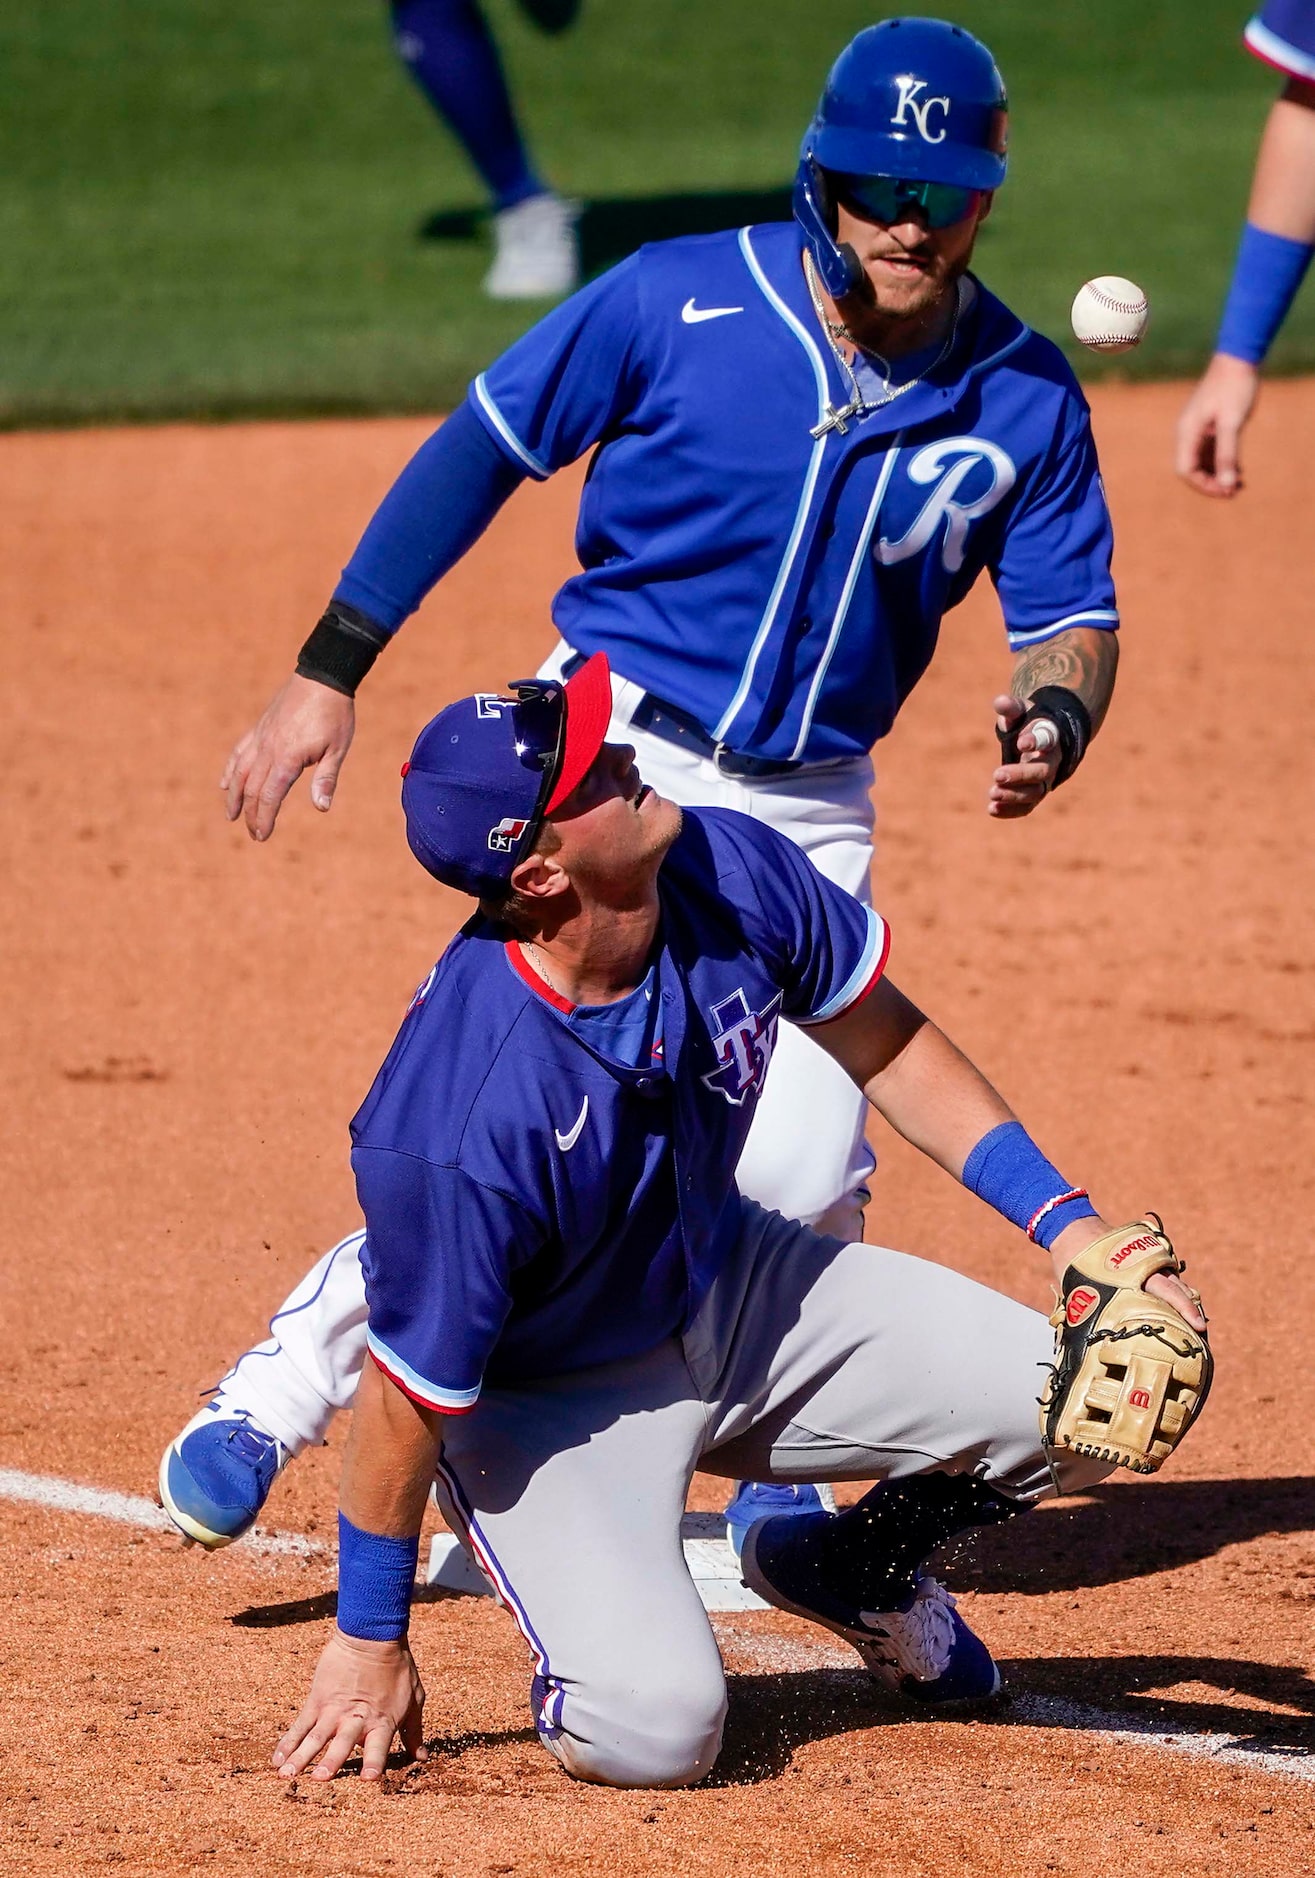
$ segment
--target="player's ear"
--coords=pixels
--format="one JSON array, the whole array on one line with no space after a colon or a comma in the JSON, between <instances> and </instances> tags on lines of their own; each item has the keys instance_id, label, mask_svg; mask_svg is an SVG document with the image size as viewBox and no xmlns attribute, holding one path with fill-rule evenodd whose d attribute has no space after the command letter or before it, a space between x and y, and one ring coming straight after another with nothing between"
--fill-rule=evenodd
<instances>
[{"instance_id":1,"label":"player's ear","mask_svg":"<svg viewBox=\"0 0 1315 1878\"><path fill-rule=\"evenodd\" d=\"M568 891L570 887L569 877L555 854L536 849L520 861L513 870L509 882L510 887L524 899L537 902L546 902Z\"/></svg>"},{"instance_id":2,"label":"player's ear","mask_svg":"<svg viewBox=\"0 0 1315 1878\"><path fill-rule=\"evenodd\" d=\"M993 205L994 191L983 191L981 197L976 219L978 227L989 217Z\"/></svg>"}]
</instances>

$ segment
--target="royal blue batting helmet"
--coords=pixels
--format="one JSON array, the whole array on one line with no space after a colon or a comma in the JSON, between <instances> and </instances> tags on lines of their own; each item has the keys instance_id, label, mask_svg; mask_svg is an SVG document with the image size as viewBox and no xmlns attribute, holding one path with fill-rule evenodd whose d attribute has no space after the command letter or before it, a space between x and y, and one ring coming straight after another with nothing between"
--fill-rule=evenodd
<instances>
[{"instance_id":1,"label":"royal blue batting helmet","mask_svg":"<svg viewBox=\"0 0 1315 1878\"><path fill-rule=\"evenodd\" d=\"M1006 174L1007 101L1003 81L988 48L964 29L945 21L896 17L863 30L843 51L830 72L820 103L803 143L793 205L827 291L836 297L858 286L862 270L851 248L836 244L834 207L827 174L892 177L986 191L999 188Z\"/></svg>"}]
</instances>

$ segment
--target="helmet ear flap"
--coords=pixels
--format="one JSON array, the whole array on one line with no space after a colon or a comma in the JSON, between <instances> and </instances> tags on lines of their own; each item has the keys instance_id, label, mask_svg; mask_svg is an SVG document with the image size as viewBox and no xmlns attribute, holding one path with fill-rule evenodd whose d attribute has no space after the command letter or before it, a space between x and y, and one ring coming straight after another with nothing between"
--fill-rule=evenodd
<instances>
[{"instance_id":1,"label":"helmet ear flap","mask_svg":"<svg viewBox=\"0 0 1315 1878\"><path fill-rule=\"evenodd\" d=\"M837 216L835 203L827 175L810 150L805 148L797 172L793 196L793 212L803 231L823 286L833 299L839 299L856 290L865 278L863 268L852 246L836 240Z\"/></svg>"}]
</instances>

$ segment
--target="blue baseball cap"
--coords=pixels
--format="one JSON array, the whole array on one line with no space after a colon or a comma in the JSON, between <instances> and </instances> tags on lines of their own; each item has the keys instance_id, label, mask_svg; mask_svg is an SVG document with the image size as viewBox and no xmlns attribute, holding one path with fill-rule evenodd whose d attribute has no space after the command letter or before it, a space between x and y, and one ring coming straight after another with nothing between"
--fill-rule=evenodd
<instances>
[{"instance_id":1,"label":"blue baseball cap","mask_svg":"<svg viewBox=\"0 0 1315 1878\"><path fill-rule=\"evenodd\" d=\"M403 770L402 800L409 846L420 864L439 880L477 898L502 892L518 862L533 849L544 819L560 807L592 766L605 740L611 713L610 668L601 651L587 660L566 683L538 679L513 682L510 696L480 692L447 707L424 727Z\"/></svg>"}]
</instances>

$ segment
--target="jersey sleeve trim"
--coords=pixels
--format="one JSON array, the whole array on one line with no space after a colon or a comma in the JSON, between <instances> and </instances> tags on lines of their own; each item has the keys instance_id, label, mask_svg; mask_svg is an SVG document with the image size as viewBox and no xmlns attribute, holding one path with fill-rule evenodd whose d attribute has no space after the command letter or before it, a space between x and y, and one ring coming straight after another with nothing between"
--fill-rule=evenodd
<instances>
[{"instance_id":1,"label":"jersey sleeve trim","mask_svg":"<svg viewBox=\"0 0 1315 1878\"><path fill-rule=\"evenodd\" d=\"M472 387L479 407L489 424L513 455L539 480L546 480L552 471L520 441L501 412L488 389L486 375L482 373L477 376Z\"/></svg>"},{"instance_id":2,"label":"jersey sleeve trim","mask_svg":"<svg viewBox=\"0 0 1315 1878\"><path fill-rule=\"evenodd\" d=\"M1247 48L1264 63L1290 76L1315 81L1315 57L1293 46L1275 33L1257 16L1248 23L1243 36Z\"/></svg>"},{"instance_id":3,"label":"jersey sleeve trim","mask_svg":"<svg viewBox=\"0 0 1315 1878\"><path fill-rule=\"evenodd\" d=\"M1006 629L1010 649L1017 649L1046 640L1080 624L1112 631L1119 629L1120 615L1116 609L1089 609L1065 617L1033 631L1019 632Z\"/></svg>"},{"instance_id":4,"label":"jersey sleeve trim","mask_svg":"<svg viewBox=\"0 0 1315 1878\"><path fill-rule=\"evenodd\" d=\"M480 1393L479 1387L465 1390L446 1389L422 1377L384 1344L373 1332L367 1329L367 1346L371 1357L378 1367L408 1398L424 1408L449 1414L465 1414L475 1405Z\"/></svg>"},{"instance_id":5,"label":"jersey sleeve trim","mask_svg":"<svg viewBox=\"0 0 1315 1878\"><path fill-rule=\"evenodd\" d=\"M795 1017L791 1020L802 1028L812 1028L831 1022L856 1007L870 994L884 973L890 949L890 932L886 923L872 908L866 908L868 932L863 954L858 965L840 990L817 1011L807 1018Z\"/></svg>"}]
</instances>

